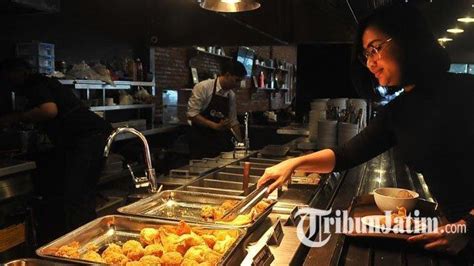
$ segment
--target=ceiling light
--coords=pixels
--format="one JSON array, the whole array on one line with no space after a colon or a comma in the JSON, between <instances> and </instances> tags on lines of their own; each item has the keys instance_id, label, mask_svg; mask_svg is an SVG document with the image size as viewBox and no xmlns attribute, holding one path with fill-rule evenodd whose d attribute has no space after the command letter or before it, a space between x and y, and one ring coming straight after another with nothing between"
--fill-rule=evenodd
<instances>
[{"instance_id":1,"label":"ceiling light","mask_svg":"<svg viewBox=\"0 0 474 266\"><path fill-rule=\"evenodd\" d=\"M461 33L465 31L464 30L459 28L450 28L452 29L448 29L447 32L457 34L457 33Z\"/></svg>"},{"instance_id":2,"label":"ceiling light","mask_svg":"<svg viewBox=\"0 0 474 266\"><path fill-rule=\"evenodd\" d=\"M453 41L453 39L452 38L442 37L443 38L439 38L438 41L441 42L446 42Z\"/></svg>"},{"instance_id":3,"label":"ceiling light","mask_svg":"<svg viewBox=\"0 0 474 266\"><path fill-rule=\"evenodd\" d=\"M457 21L466 23L470 23L474 22L474 18L468 17L464 17L462 18L458 18Z\"/></svg>"},{"instance_id":4,"label":"ceiling light","mask_svg":"<svg viewBox=\"0 0 474 266\"><path fill-rule=\"evenodd\" d=\"M200 4L201 7L208 10L219 12L238 12L249 11L254 10L260 7L260 4L254 0L203 0Z\"/></svg>"}]
</instances>

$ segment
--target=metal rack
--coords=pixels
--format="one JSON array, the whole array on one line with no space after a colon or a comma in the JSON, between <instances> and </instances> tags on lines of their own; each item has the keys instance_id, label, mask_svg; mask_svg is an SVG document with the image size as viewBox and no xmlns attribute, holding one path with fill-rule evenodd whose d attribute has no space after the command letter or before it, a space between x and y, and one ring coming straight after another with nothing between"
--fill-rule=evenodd
<instances>
[{"instance_id":1,"label":"metal rack","mask_svg":"<svg viewBox=\"0 0 474 266\"><path fill-rule=\"evenodd\" d=\"M90 90L102 90L102 103L105 103L106 94L106 90L128 90L136 86L143 87L147 87L151 88L151 94L155 97L155 82L153 81L150 82L146 81L114 81L115 85L111 85L107 83L100 80L89 80L75 79L73 80L59 80L60 83L64 85L72 85L75 89L82 90L86 90L86 99L90 101ZM121 110L142 109L150 109L153 114L155 113L155 104L133 104L131 105L110 105L94 106L90 107L90 110L96 112L101 112ZM155 115L151 115L151 124L154 125L154 116Z\"/></svg>"}]
</instances>

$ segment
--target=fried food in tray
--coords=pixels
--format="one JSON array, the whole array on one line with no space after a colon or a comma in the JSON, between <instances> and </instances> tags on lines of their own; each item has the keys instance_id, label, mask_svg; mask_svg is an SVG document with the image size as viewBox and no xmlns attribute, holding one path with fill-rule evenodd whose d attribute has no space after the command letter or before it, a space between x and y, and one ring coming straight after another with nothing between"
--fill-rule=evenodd
<instances>
[{"instance_id":1,"label":"fried food in tray","mask_svg":"<svg viewBox=\"0 0 474 266\"><path fill-rule=\"evenodd\" d=\"M271 204L271 202L266 200L262 200L253 207L249 213L245 214L239 215L234 219L230 221L222 221L221 219L226 212L230 210L239 203L237 200L226 200L219 206L204 206L201 210L201 217L207 221L210 222L214 221L219 224L234 225L243 225L251 223L253 221L267 209Z\"/></svg>"},{"instance_id":2,"label":"fried food in tray","mask_svg":"<svg viewBox=\"0 0 474 266\"><path fill-rule=\"evenodd\" d=\"M158 227L146 227L140 230L139 238L134 239L132 238L124 242L120 241L112 242L100 247L92 243L88 243L82 246L77 241L73 241L68 244L60 246L54 254L56 256L76 260L115 265L212 265L218 265L235 242L239 239L240 235L238 230L226 229L205 229L197 227L193 228L183 221L175 225L162 225Z\"/></svg>"}]
</instances>

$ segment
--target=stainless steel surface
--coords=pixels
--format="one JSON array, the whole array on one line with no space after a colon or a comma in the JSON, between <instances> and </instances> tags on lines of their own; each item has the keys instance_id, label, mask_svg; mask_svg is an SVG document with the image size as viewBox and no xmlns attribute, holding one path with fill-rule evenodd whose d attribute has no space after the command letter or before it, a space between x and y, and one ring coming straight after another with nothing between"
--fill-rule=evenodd
<instances>
[{"instance_id":1,"label":"stainless steel surface","mask_svg":"<svg viewBox=\"0 0 474 266\"><path fill-rule=\"evenodd\" d=\"M241 173L231 173L224 170L229 170L227 169L223 170L225 171L220 171L213 174L211 178L218 180L236 182L240 183L243 182L243 174ZM249 174L249 185L251 185L257 183L257 182L260 177L260 175L251 174L250 176Z\"/></svg>"},{"instance_id":2,"label":"stainless steel surface","mask_svg":"<svg viewBox=\"0 0 474 266\"><path fill-rule=\"evenodd\" d=\"M142 216L146 217L172 220L177 221L183 220L189 222L216 226L242 228L246 228L250 231L254 230L271 212L273 207L276 202L272 202L270 206L252 222L246 225L225 225L206 220L201 217L201 209L205 206L212 206L216 207L221 205L224 201L231 200L239 201L244 198L240 196L236 196L222 195L196 192L173 190L175 191L168 190L154 195L118 209L117 212L124 214Z\"/></svg>"},{"instance_id":3,"label":"stainless steel surface","mask_svg":"<svg viewBox=\"0 0 474 266\"><path fill-rule=\"evenodd\" d=\"M36 164L33 162L27 162L11 160L6 161L0 161L0 201L6 200L15 197L25 195L33 191L33 186L31 178L28 172L36 168Z\"/></svg>"},{"instance_id":4,"label":"stainless steel surface","mask_svg":"<svg viewBox=\"0 0 474 266\"><path fill-rule=\"evenodd\" d=\"M32 170L36 168L36 166L35 162L25 161L5 160L7 161L0 161L0 177L10 175L21 172Z\"/></svg>"},{"instance_id":5,"label":"stainless steel surface","mask_svg":"<svg viewBox=\"0 0 474 266\"><path fill-rule=\"evenodd\" d=\"M101 106L94 106L90 107L90 110L93 111L105 111L118 110L137 109L149 108L153 108L155 106L152 104L132 104L128 105L121 105Z\"/></svg>"},{"instance_id":6,"label":"stainless steel surface","mask_svg":"<svg viewBox=\"0 0 474 266\"><path fill-rule=\"evenodd\" d=\"M47 265L55 266L72 265L74 264L66 263L62 263L49 260L30 258L26 258L22 259L19 259L7 262L1 265L8 266L49 266Z\"/></svg>"},{"instance_id":7,"label":"stainless steel surface","mask_svg":"<svg viewBox=\"0 0 474 266\"><path fill-rule=\"evenodd\" d=\"M112 132L112 133L108 138L107 143L104 149L104 156L107 157L110 151L113 142L117 135L125 133L129 133L133 134L139 138L143 142L144 150L144 157L145 155L147 169L146 170L146 177L150 185L150 189L149 189L151 193L155 193L159 190L157 186L156 174L151 162L151 157L148 143L145 137L142 133L135 129L131 128L118 128Z\"/></svg>"},{"instance_id":8,"label":"stainless steel surface","mask_svg":"<svg viewBox=\"0 0 474 266\"><path fill-rule=\"evenodd\" d=\"M90 243L101 249L106 245L110 243L125 242L130 239L139 240L140 236L140 230L144 228L151 227L156 228L162 225L178 225L177 221L144 218L138 217L133 217L118 215L111 215L98 218L91 222L53 241L43 246L36 250L37 255L44 258L56 259L77 264L80 263L93 265L93 262L71 259L63 257L59 257L54 255L58 248L64 245L67 245L76 240L81 247L79 251L81 255L87 251L86 245ZM219 265L227 265L226 262L230 260L232 254L245 236L246 231L242 229L224 229L223 227L189 223L193 227L197 227L206 229L235 230L239 231L239 237L222 257Z\"/></svg>"},{"instance_id":9,"label":"stainless steel surface","mask_svg":"<svg viewBox=\"0 0 474 266\"><path fill-rule=\"evenodd\" d=\"M287 127L286 127L278 129L277 128L277 132L278 134L287 135L294 135L309 136L309 132L308 128Z\"/></svg>"}]
</instances>

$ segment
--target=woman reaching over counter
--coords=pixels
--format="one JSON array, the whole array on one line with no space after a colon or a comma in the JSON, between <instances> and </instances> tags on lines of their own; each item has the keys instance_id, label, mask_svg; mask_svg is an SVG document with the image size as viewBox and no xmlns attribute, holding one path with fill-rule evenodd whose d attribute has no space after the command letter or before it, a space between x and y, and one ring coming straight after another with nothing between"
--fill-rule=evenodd
<instances>
[{"instance_id":1,"label":"woman reaching over counter","mask_svg":"<svg viewBox=\"0 0 474 266\"><path fill-rule=\"evenodd\" d=\"M472 175L472 168L474 144L474 114L471 109L474 104L474 76L465 74L456 74L448 73L450 62L448 54L438 43L420 12L415 8L405 4L382 7L360 22L353 49L353 64L363 64L381 86L398 88L404 91L387 105L368 126L349 142L334 149L327 149L303 156L287 160L267 169L259 181L259 186L270 180L276 180L269 189L274 190L290 178L294 170L310 170L322 173L345 170L363 163L395 146L399 148L404 163L412 170L422 173L443 212L451 223L467 224L467 234L428 233L411 237L408 241L423 244L426 249L452 253L457 253L468 246L474 235L474 179Z\"/></svg>"}]
</instances>

